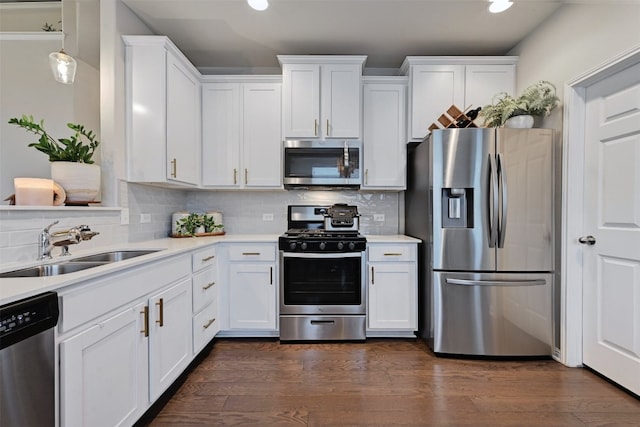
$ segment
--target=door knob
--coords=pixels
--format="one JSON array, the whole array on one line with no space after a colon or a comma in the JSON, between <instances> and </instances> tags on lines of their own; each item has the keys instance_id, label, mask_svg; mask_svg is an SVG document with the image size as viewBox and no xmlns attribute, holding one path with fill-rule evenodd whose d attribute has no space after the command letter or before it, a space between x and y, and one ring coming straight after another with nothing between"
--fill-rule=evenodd
<instances>
[{"instance_id":1,"label":"door knob","mask_svg":"<svg viewBox=\"0 0 640 427\"><path fill-rule=\"evenodd\" d=\"M579 243L584 244L591 245L595 245L596 241L595 237L594 237L590 235L588 236L581 237L578 239Z\"/></svg>"}]
</instances>

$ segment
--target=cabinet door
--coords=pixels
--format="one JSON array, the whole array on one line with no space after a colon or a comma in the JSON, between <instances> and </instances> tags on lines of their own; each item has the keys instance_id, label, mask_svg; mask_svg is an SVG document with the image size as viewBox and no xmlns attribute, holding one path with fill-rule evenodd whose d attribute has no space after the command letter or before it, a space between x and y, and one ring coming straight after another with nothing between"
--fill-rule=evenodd
<instances>
[{"instance_id":1,"label":"cabinet door","mask_svg":"<svg viewBox=\"0 0 640 427\"><path fill-rule=\"evenodd\" d=\"M242 90L243 96L243 175L242 179L244 187L269 187L280 188L282 177L282 148L281 125L282 118L281 111L281 85L268 83L245 83Z\"/></svg>"},{"instance_id":2,"label":"cabinet door","mask_svg":"<svg viewBox=\"0 0 640 427\"><path fill-rule=\"evenodd\" d=\"M328 64L321 67L321 105L322 113L319 134L327 138L359 138L361 134L361 73L362 66L358 64Z\"/></svg>"},{"instance_id":3,"label":"cabinet door","mask_svg":"<svg viewBox=\"0 0 640 427\"><path fill-rule=\"evenodd\" d=\"M189 278L149 298L149 376L150 398L153 402L178 376L190 362L192 349L192 340L191 279Z\"/></svg>"},{"instance_id":4,"label":"cabinet door","mask_svg":"<svg viewBox=\"0 0 640 427\"><path fill-rule=\"evenodd\" d=\"M240 85L236 83L208 83L203 85L202 93L203 113L202 111L203 123L202 129L203 135L203 185L225 187L239 187L240 157L241 142L240 137Z\"/></svg>"},{"instance_id":5,"label":"cabinet door","mask_svg":"<svg viewBox=\"0 0 640 427\"><path fill-rule=\"evenodd\" d=\"M482 107L493 103L493 97L501 92L505 92L513 95L515 92L515 65L499 65L467 65L465 72L465 106L472 106L473 108ZM476 119L476 124L481 125L482 118Z\"/></svg>"},{"instance_id":6,"label":"cabinet door","mask_svg":"<svg viewBox=\"0 0 640 427\"><path fill-rule=\"evenodd\" d=\"M368 325L370 329L404 329L417 330L417 284L416 263L381 262L383 263L369 263L368 279L369 291L368 318Z\"/></svg>"},{"instance_id":7,"label":"cabinet door","mask_svg":"<svg viewBox=\"0 0 640 427\"><path fill-rule=\"evenodd\" d=\"M145 303L129 308L75 336L60 343L60 390L61 426L130 426L143 413L147 406L148 398L148 353L147 340L142 332L144 323L143 310Z\"/></svg>"},{"instance_id":8,"label":"cabinet door","mask_svg":"<svg viewBox=\"0 0 640 427\"><path fill-rule=\"evenodd\" d=\"M320 66L316 64L283 64L283 130L285 138L319 138L320 100Z\"/></svg>"},{"instance_id":9,"label":"cabinet door","mask_svg":"<svg viewBox=\"0 0 640 427\"><path fill-rule=\"evenodd\" d=\"M166 104L167 112L167 124L166 128L167 136L167 180L178 181L193 184L198 184L200 180L200 161L201 157L200 142L200 84L197 77L195 76L171 54L167 53L167 60Z\"/></svg>"},{"instance_id":10,"label":"cabinet door","mask_svg":"<svg viewBox=\"0 0 640 427\"><path fill-rule=\"evenodd\" d=\"M231 329L276 329L276 276L275 263L246 263L240 262L230 264L229 277L229 323Z\"/></svg>"},{"instance_id":11,"label":"cabinet door","mask_svg":"<svg viewBox=\"0 0 640 427\"><path fill-rule=\"evenodd\" d=\"M409 138L416 140L422 140L428 133L429 126L433 123L452 105L464 110L464 65L417 65L412 67L411 74L411 98L410 105L411 113L409 123Z\"/></svg>"},{"instance_id":12,"label":"cabinet door","mask_svg":"<svg viewBox=\"0 0 640 427\"><path fill-rule=\"evenodd\" d=\"M406 188L406 151L405 128L405 85L399 84L366 84L364 88L364 123L363 144L364 179L363 188L396 189L402 190Z\"/></svg>"}]
</instances>

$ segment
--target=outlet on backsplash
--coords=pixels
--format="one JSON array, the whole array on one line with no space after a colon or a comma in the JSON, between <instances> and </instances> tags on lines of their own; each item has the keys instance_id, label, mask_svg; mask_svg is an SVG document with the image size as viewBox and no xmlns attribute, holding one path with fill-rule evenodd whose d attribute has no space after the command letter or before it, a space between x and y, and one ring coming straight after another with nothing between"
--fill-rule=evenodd
<instances>
[{"instance_id":1,"label":"outlet on backsplash","mask_svg":"<svg viewBox=\"0 0 640 427\"><path fill-rule=\"evenodd\" d=\"M262 216L262 220L265 221L273 221L274 219L274 217L273 213L263 213Z\"/></svg>"},{"instance_id":2,"label":"outlet on backsplash","mask_svg":"<svg viewBox=\"0 0 640 427\"><path fill-rule=\"evenodd\" d=\"M151 214L147 213L141 213L140 216L140 223L150 223L151 221Z\"/></svg>"},{"instance_id":3,"label":"outlet on backsplash","mask_svg":"<svg viewBox=\"0 0 640 427\"><path fill-rule=\"evenodd\" d=\"M385 220L385 215L383 214L374 214L373 216L373 220L376 222L384 222Z\"/></svg>"}]
</instances>

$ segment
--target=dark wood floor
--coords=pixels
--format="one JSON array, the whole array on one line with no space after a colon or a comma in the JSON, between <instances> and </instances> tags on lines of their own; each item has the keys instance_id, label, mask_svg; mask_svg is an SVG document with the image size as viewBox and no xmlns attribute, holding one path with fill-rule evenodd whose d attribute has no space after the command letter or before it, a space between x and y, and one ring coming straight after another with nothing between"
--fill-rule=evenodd
<instances>
[{"instance_id":1,"label":"dark wood floor","mask_svg":"<svg viewBox=\"0 0 640 427\"><path fill-rule=\"evenodd\" d=\"M435 357L421 340L369 340L365 343L281 344L276 341L218 340L202 363L193 370L183 385L149 425L154 426L221 426L232 425L265 426L598 426L640 426L640 400L620 390L588 370L566 367L552 360L518 361L495 361L443 358Z\"/></svg>"}]
</instances>

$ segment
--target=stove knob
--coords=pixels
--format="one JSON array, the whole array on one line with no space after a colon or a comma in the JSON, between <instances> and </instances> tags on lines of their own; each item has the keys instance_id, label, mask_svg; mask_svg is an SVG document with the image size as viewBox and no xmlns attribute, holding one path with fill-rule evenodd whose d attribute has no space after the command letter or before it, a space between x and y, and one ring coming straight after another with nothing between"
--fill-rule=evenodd
<instances>
[{"instance_id":1,"label":"stove knob","mask_svg":"<svg viewBox=\"0 0 640 427\"><path fill-rule=\"evenodd\" d=\"M353 242L349 242L348 246L350 250L354 250L355 248L355 242L351 241Z\"/></svg>"},{"instance_id":2,"label":"stove knob","mask_svg":"<svg viewBox=\"0 0 640 427\"><path fill-rule=\"evenodd\" d=\"M324 242L320 242L319 244L319 248L320 250L324 250L326 247L326 243Z\"/></svg>"},{"instance_id":3,"label":"stove knob","mask_svg":"<svg viewBox=\"0 0 640 427\"><path fill-rule=\"evenodd\" d=\"M296 246L297 246L296 242L291 242L290 241L289 246L291 250L295 250Z\"/></svg>"},{"instance_id":4,"label":"stove knob","mask_svg":"<svg viewBox=\"0 0 640 427\"><path fill-rule=\"evenodd\" d=\"M344 247L344 243L342 242L338 242L337 245L338 250L342 250Z\"/></svg>"},{"instance_id":5,"label":"stove knob","mask_svg":"<svg viewBox=\"0 0 640 427\"><path fill-rule=\"evenodd\" d=\"M306 242L302 242L300 246L302 250L306 250L307 248L307 244Z\"/></svg>"}]
</instances>

